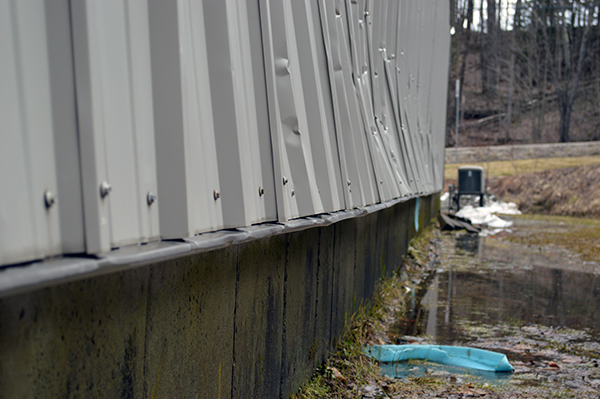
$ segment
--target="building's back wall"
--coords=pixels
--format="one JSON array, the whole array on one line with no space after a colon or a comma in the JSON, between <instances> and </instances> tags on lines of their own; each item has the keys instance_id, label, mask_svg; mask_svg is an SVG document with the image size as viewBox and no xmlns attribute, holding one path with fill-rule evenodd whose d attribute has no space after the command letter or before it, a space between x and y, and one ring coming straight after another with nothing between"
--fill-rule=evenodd
<instances>
[{"instance_id":1,"label":"building's back wall","mask_svg":"<svg viewBox=\"0 0 600 399\"><path fill-rule=\"evenodd\" d=\"M0 300L0 398L104 397L109 398L225 398L232 397L265 398L288 397L321 363L342 333L344 324L364 299L372 294L378 279L393 272L400 264L410 238L415 235L415 213L417 199L413 199L362 217L345 220L332 225L279 235L201 254L48 288ZM419 225L422 229L437 209L438 198L434 196L419 198Z\"/></svg>"}]
</instances>

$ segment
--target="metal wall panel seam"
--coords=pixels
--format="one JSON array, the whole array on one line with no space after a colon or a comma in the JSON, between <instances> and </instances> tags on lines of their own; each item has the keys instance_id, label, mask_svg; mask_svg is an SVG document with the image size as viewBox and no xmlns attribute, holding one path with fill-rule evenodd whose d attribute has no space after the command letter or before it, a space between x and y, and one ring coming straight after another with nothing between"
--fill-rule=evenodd
<instances>
[{"instance_id":1,"label":"metal wall panel seam","mask_svg":"<svg viewBox=\"0 0 600 399\"><path fill-rule=\"evenodd\" d=\"M252 153L258 148L257 127L249 118L248 113L247 92L252 82L245 79L244 69L252 67L250 61L241 55L240 30L244 27L238 27L237 9L235 4L229 0L225 2L203 1L203 12L213 118L215 122L215 139L221 192L215 190L214 199L222 202L224 227L229 228L244 226L261 221L264 216L264 211L259 214L254 213L258 208L252 204L259 201L259 190L255 182L262 180L259 154ZM249 144L251 137L255 138L253 145ZM250 71L247 76L253 76Z\"/></svg>"},{"instance_id":2,"label":"metal wall panel seam","mask_svg":"<svg viewBox=\"0 0 600 399\"><path fill-rule=\"evenodd\" d=\"M241 171L243 188L244 206L248 215L249 224L259 223L267 221L264 198L264 194L259 193L260 188L264 187L262 172L262 166L260 162L260 152L257 113L254 96L254 86L253 67L251 57L251 40L258 40L259 37L251 38L249 29L247 5L245 1L226 0L229 35L229 41L232 54L232 62L234 85L238 90L233 100L240 102L236 105L236 115L239 108L241 121L238 125L239 151L243 166Z\"/></svg>"},{"instance_id":3,"label":"metal wall panel seam","mask_svg":"<svg viewBox=\"0 0 600 399\"><path fill-rule=\"evenodd\" d=\"M250 54L254 84L253 91L258 131L258 137L262 179L262 186L258 187L259 195L263 198L262 203L265 210L265 220L270 221L278 221L277 212L274 169L268 104L264 60L263 38L262 34L260 18L260 9L259 2L252 2L248 1L246 5L246 13L250 43Z\"/></svg>"},{"instance_id":4,"label":"metal wall panel seam","mask_svg":"<svg viewBox=\"0 0 600 399\"><path fill-rule=\"evenodd\" d=\"M107 181L104 162L104 142L94 132L104 130L104 123L103 118L99 117L103 112L101 103L94 99L96 88L99 84L98 79L91 72L92 65L99 63L92 49L92 36L88 29L88 24L93 24L92 11L90 11L91 4L85 1L71 2L71 12L73 35L73 44L76 84L76 92L78 115L78 128L80 140L80 155L82 172L86 251L91 254L111 250L108 204L99 194L99 186L97 182Z\"/></svg>"},{"instance_id":5,"label":"metal wall panel seam","mask_svg":"<svg viewBox=\"0 0 600 399\"><path fill-rule=\"evenodd\" d=\"M107 227L108 235L85 236L89 243L88 252L94 253L114 247L136 243L158 238L158 224L156 207L149 209L146 192L156 191L154 147L149 141L155 140L152 129L151 85L148 22L148 13L144 2L122 4L89 0L83 5L73 5L73 25L75 41L75 67L78 77L76 81L79 113L92 120L92 124L79 123L81 137L95 136L81 139L82 169L96 169L84 176L84 206L92 209L90 213L96 213L93 208L99 208L101 215L96 219L85 217L85 223L94 225L88 230L98 230L97 224ZM86 33L86 44L77 43L78 33ZM136 116L140 127L136 127L135 120ZM141 217L149 219L142 222ZM86 71L78 75L81 69ZM136 148L136 143L143 145Z\"/></svg>"},{"instance_id":6,"label":"metal wall panel seam","mask_svg":"<svg viewBox=\"0 0 600 399\"><path fill-rule=\"evenodd\" d=\"M61 253L60 223L57 205L50 206L50 199L54 205L57 188L53 134L48 50L46 40L46 27L43 1L29 3L14 1L1 3L0 20L0 48L2 55L0 62L0 84L2 88L0 95L0 126L2 130L0 137L0 183L5 191L0 201L0 263L20 262Z\"/></svg>"},{"instance_id":7,"label":"metal wall panel seam","mask_svg":"<svg viewBox=\"0 0 600 399\"><path fill-rule=\"evenodd\" d=\"M125 4L125 21L127 29L126 43L130 61L128 65L130 92L130 106L132 110L132 136L134 145L136 177L138 219L140 236L138 241L145 242L159 239L160 235L158 208L156 201L157 186L153 114L150 45L148 13L147 1L142 0L130 1ZM144 60L147 62L134 62L137 60Z\"/></svg>"},{"instance_id":8,"label":"metal wall panel seam","mask_svg":"<svg viewBox=\"0 0 600 399\"><path fill-rule=\"evenodd\" d=\"M77 111L75 93L75 82L72 41L73 43L69 0L54 0L51 7L45 7L46 15L46 24L50 78L51 104L53 116L52 123L54 142L57 181L58 189L54 194L60 194L57 202L60 218L60 234L63 253L85 253L85 230L83 214L83 201L79 139L77 127Z\"/></svg>"},{"instance_id":9,"label":"metal wall panel seam","mask_svg":"<svg viewBox=\"0 0 600 399\"><path fill-rule=\"evenodd\" d=\"M104 143L105 151L97 155L104 157L106 180L112 190L100 194L108 204L110 247L116 247L142 242L138 210L140 197L139 179L135 166L138 156L134 143L134 130L133 119L134 107L138 104L132 99L135 95L131 90L128 64L133 62L132 53L127 51L128 24L125 4L90 1L94 23L88 24L90 39L95 46L91 51L97 55L98 64L91 65L91 73L98 76L98 86L94 100L102 103L102 115L96 115L104 120L104 129L93 131ZM151 165L153 175L156 169ZM147 67L149 59L144 62ZM148 117L152 117L151 110Z\"/></svg>"},{"instance_id":10,"label":"metal wall panel seam","mask_svg":"<svg viewBox=\"0 0 600 399\"><path fill-rule=\"evenodd\" d=\"M176 4L178 21L175 32L177 39L176 55L179 62L179 79L171 84L177 84L182 108L178 117L183 119L183 125L178 133L182 136L182 146L179 150L183 152L184 158L183 170L177 172L184 175L186 201L187 205L184 209L188 234L180 237L184 237L222 228L225 226L223 219L223 202L214 194L222 191L219 176L219 168L215 138L216 131L213 115L205 33L204 14L202 4L194 1L181 1ZM169 136L173 134L166 125L163 139L169 141ZM176 177L174 176L164 176L165 181ZM175 106L165 101L164 107ZM177 207L176 203L170 203L171 208ZM178 237L171 233L170 238Z\"/></svg>"}]
</instances>

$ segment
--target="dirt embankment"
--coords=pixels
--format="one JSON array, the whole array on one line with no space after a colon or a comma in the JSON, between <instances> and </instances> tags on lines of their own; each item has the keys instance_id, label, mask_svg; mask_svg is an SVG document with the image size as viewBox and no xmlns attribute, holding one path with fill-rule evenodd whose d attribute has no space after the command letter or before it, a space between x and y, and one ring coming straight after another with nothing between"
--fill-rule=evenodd
<instances>
[{"instance_id":1,"label":"dirt embankment","mask_svg":"<svg viewBox=\"0 0 600 399\"><path fill-rule=\"evenodd\" d=\"M515 202L523 213L535 213L570 216L600 218L600 164L550 170L534 173L520 174L502 178L492 179L488 182L491 192L505 201Z\"/></svg>"}]
</instances>

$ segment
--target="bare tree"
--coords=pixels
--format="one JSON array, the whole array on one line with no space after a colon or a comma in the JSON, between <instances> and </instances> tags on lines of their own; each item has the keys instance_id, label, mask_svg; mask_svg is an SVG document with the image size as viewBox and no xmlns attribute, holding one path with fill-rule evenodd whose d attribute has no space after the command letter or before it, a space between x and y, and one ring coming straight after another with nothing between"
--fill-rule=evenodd
<instances>
[{"instance_id":1,"label":"bare tree","mask_svg":"<svg viewBox=\"0 0 600 399\"><path fill-rule=\"evenodd\" d=\"M554 62L550 63L550 70L557 98L560 117L559 134L559 142L566 142L570 140L569 134L570 122L586 56L587 44L595 6L592 2L580 3L587 15L587 21L580 21L584 26L575 26L574 11L572 7L567 6L564 0L559 0L557 16L552 13L552 18L546 18L544 22L550 21L552 25L543 29L546 49L550 53L551 45L548 30L552 27L555 34ZM576 39L576 31L583 29L578 53L571 52L571 47L575 45ZM571 21L566 17L571 15ZM566 12L570 9L570 13Z\"/></svg>"}]
</instances>

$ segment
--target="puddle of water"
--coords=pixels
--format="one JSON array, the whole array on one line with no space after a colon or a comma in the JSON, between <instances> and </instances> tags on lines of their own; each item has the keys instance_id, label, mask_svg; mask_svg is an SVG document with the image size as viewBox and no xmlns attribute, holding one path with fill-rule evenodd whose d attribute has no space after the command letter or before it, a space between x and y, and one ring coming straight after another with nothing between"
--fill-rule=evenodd
<instances>
[{"instance_id":1,"label":"puddle of water","mask_svg":"<svg viewBox=\"0 0 600 399\"><path fill-rule=\"evenodd\" d=\"M538 349L557 342L567 345L594 343L592 348L597 348L600 335L600 278L597 265L581 262L555 254L541 253L535 250L506 245L492 238L449 233L442 235L441 267L431 274L421 290L414 293L411 307L388 332L393 342L401 343L404 338L426 336L429 343L478 347L505 353L511 362L534 364L556 358L560 353ZM384 372L391 377L417 376L425 372L457 372L442 366L438 368L429 363L425 365L383 365ZM508 377L489 374L477 376L487 381L503 380ZM513 350L529 343L532 349Z\"/></svg>"},{"instance_id":2,"label":"puddle of water","mask_svg":"<svg viewBox=\"0 0 600 399\"><path fill-rule=\"evenodd\" d=\"M566 327L586 330L594 338L600 337L600 276L572 267L572 260L565 260L565 264L558 264L556 259L545 257L542 261L551 262L543 266L531 258L540 256L534 252L529 256L520 256L524 262L516 263L514 248L507 247L503 250L491 245L486 245L487 238L463 234L456 237L451 265L444 265L444 258L440 268L425 291L420 303L415 302L408 314L415 316L404 318L392 331L400 335L429 335L436 343L445 345L464 344L473 340L472 334L464 330L465 322L499 325L512 325L539 324L551 327ZM502 331L495 330L494 335L502 337ZM456 264L468 265L457 269ZM445 240L453 238L446 235Z\"/></svg>"}]
</instances>

